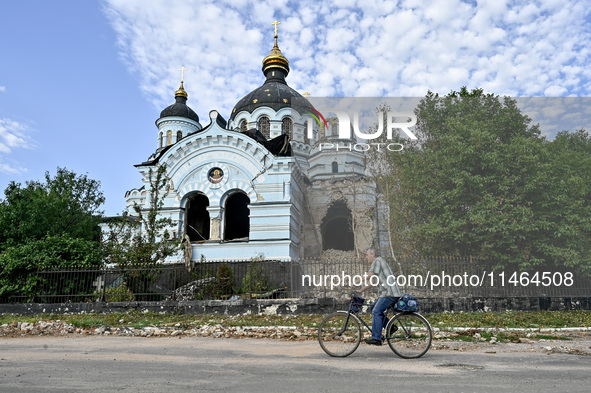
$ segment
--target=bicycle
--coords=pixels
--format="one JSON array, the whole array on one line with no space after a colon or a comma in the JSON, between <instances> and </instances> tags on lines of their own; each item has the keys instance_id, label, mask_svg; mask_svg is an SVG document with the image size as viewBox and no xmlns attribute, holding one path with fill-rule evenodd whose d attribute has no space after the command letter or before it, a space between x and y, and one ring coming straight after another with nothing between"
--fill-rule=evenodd
<instances>
[{"instance_id":1,"label":"bicycle","mask_svg":"<svg viewBox=\"0 0 591 393\"><path fill-rule=\"evenodd\" d=\"M348 311L337 311L324 318L318 330L318 339L321 347L329 355L335 357L345 357L350 355L358 348L362 338L361 322L371 333L371 327L358 315L365 300L353 294L350 303ZM395 309L396 302L386 310L386 313L393 312L393 316L388 320L382 342L386 341L393 352L400 357L405 359L418 358L422 356L429 350L432 340L432 330L430 324L423 316L416 312L404 311L399 311Z\"/></svg>"}]
</instances>

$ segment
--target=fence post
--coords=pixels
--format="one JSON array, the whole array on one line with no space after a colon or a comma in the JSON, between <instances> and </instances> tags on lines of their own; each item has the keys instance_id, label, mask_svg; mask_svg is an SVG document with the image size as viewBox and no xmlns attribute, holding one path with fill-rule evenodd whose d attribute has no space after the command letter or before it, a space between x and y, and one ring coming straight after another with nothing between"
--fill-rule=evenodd
<instances>
[{"instance_id":1,"label":"fence post","mask_svg":"<svg viewBox=\"0 0 591 393\"><path fill-rule=\"evenodd\" d=\"M100 300L100 302L106 302L106 292L107 270L106 265L104 265L102 271L103 269L103 285L102 292Z\"/></svg>"}]
</instances>

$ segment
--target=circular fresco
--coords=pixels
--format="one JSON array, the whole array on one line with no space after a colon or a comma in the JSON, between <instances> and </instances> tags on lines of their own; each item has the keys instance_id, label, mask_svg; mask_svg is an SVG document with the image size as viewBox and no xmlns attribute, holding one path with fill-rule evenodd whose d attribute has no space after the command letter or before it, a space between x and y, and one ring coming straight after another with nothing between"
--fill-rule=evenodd
<instances>
[{"instance_id":1,"label":"circular fresco","mask_svg":"<svg viewBox=\"0 0 591 393\"><path fill-rule=\"evenodd\" d=\"M208 179L211 183L216 184L222 181L224 176L224 173L222 169L218 167L214 167L209 170L208 175Z\"/></svg>"}]
</instances>

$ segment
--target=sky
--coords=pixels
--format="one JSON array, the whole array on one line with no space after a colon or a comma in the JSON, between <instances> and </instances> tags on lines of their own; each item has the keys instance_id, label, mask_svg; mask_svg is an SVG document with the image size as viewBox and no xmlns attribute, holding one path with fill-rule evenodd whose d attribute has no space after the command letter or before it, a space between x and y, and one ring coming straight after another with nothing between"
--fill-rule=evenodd
<instances>
[{"instance_id":1,"label":"sky","mask_svg":"<svg viewBox=\"0 0 591 393\"><path fill-rule=\"evenodd\" d=\"M560 97L562 101L591 94L591 2L563 0L533 1L387 0L297 1L265 0L205 1L192 0L22 0L0 2L0 132L0 187L3 191L11 180L23 184L29 180L42 180L47 170L53 176L59 166L99 181L106 200L103 209L107 215L119 214L125 207L125 191L141 186L141 178L134 165L145 161L156 149L158 131L154 123L162 109L174 102L174 94L180 83L181 67L185 67L184 86L189 95L188 105L198 114L203 125L207 125L209 111L216 109L226 118L237 101L264 82L260 64L273 46L273 20L279 21L279 47L290 62L289 85L301 93L308 92L317 97L423 97L429 90L443 95L465 86L496 94L523 97ZM550 137L565 128L558 122L544 132Z\"/></svg>"}]
</instances>

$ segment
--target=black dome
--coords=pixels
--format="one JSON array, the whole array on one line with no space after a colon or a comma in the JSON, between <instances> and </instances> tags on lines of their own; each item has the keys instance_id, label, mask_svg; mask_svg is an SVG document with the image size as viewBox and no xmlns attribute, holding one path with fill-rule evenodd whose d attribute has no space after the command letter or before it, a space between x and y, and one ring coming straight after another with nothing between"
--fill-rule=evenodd
<instances>
[{"instance_id":1,"label":"black dome","mask_svg":"<svg viewBox=\"0 0 591 393\"><path fill-rule=\"evenodd\" d=\"M184 117L199 122L199 117L186 103L188 96L183 87L183 83L181 81L181 86L175 94L175 98L176 102L163 110L160 115L160 118L173 116L178 117Z\"/></svg>"},{"instance_id":2,"label":"black dome","mask_svg":"<svg viewBox=\"0 0 591 393\"><path fill-rule=\"evenodd\" d=\"M186 98L182 97L176 97L176 103L169 106L162 111L160 115L161 118L170 116L183 117L191 119L195 121L195 122L199 122L199 117L191 108L186 105Z\"/></svg>"},{"instance_id":3,"label":"black dome","mask_svg":"<svg viewBox=\"0 0 591 393\"><path fill-rule=\"evenodd\" d=\"M234 119L236 115L242 111L246 111L251 114L255 109L263 106L271 108L276 112L281 109L286 107L291 108L302 114L304 109L312 107L308 100L296 91L287 85L285 79L289 72L289 61L282 53L279 48L277 42L277 34L274 35L275 43L270 53L264 58L262 66L262 70L266 78L265 83L261 86L245 96L236 104L231 113L230 120Z\"/></svg>"},{"instance_id":4,"label":"black dome","mask_svg":"<svg viewBox=\"0 0 591 393\"><path fill-rule=\"evenodd\" d=\"M312 105L300 94L286 84L283 73L275 69L274 74L281 74L279 77L273 76L273 72L267 73L267 79L263 85L244 96L235 106L231 113L230 120L234 119L235 116L242 111L246 111L251 114L255 109L263 106L271 108L276 112L281 109L286 107L295 109L301 114L303 108L311 107Z\"/></svg>"}]
</instances>

